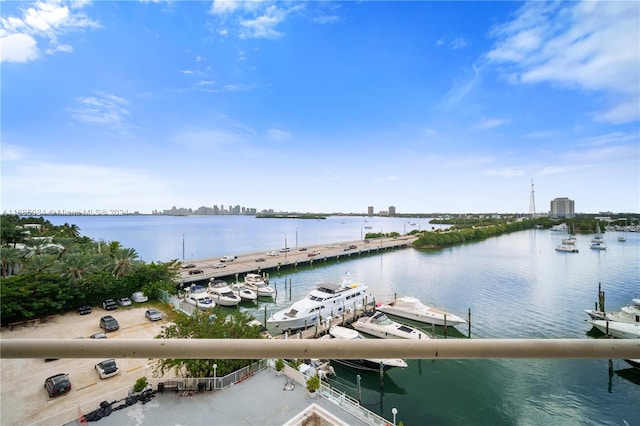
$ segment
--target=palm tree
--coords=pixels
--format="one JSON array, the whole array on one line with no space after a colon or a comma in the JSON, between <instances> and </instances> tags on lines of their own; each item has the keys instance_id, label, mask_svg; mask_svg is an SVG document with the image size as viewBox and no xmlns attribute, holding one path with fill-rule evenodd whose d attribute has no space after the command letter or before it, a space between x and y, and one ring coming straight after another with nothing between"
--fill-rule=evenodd
<instances>
[{"instance_id":1,"label":"palm tree","mask_svg":"<svg viewBox=\"0 0 640 426\"><path fill-rule=\"evenodd\" d=\"M113 255L113 267L112 272L113 276L117 278L121 278L130 274L136 269L139 263L138 258L139 256L136 251L132 248L118 249Z\"/></svg>"},{"instance_id":2,"label":"palm tree","mask_svg":"<svg viewBox=\"0 0 640 426\"><path fill-rule=\"evenodd\" d=\"M23 273L40 273L47 272L51 271L56 261L56 256L49 254L35 254L35 255L25 258L24 267L20 272Z\"/></svg>"},{"instance_id":3,"label":"palm tree","mask_svg":"<svg viewBox=\"0 0 640 426\"><path fill-rule=\"evenodd\" d=\"M80 228L75 224L70 225L66 222L62 227L62 231L63 235L74 238L76 238L80 237Z\"/></svg>"},{"instance_id":4,"label":"palm tree","mask_svg":"<svg viewBox=\"0 0 640 426\"><path fill-rule=\"evenodd\" d=\"M3 244L13 244L14 249L18 243L24 242L28 235L24 230L15 226L7 226L2 228L0 235L0 239Z\"/></svg>"},{"instance_id":5,"label":"palm tree","mask_svg":"<svg viewBox=\"0 0 640 426\"><path fill-rule=\"evenodd\" d=\"M23 259L21 251L12 247L2 246L0 248L1 270L0 274L3 278L8 276L13 275L16 266L20 264Z\"/></svg>"},{"instance_id":6,"label":"palm tree","mask_svg":"<svg viewBox=\"0 0 640 426\"><path fill-rule=\"evenodd\" d=\"M62 275L72 281L73 284L77 284L86 274L95 271L96 268L92 262L92 258L88 253L82 252L80 253L71 253L67 254L61 258L61 263L59 264L59 268Z\"/></svg>"}]
</instances>

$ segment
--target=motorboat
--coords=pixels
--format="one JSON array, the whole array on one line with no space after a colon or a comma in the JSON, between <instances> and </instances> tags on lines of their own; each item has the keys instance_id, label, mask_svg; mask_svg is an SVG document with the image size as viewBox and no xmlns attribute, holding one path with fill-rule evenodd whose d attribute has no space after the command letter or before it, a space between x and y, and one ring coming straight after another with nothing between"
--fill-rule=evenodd
<instances>
[{"instance_id":1,"label":"motorboat","mask_svg":"<svg viewBox=\"0 0 640 426\"><path fill-rule=\"evenodd\" d=\"M575 236L570 236L567 238L565 238L561 240L563 245L576 245L574 244L578 241L577 240Z\"/></svg>"},{"instance_id":2,"label":"motorboat","mask_svg":"<svg viewBox=\"0 0 640 426\"><path fill-rule=\"evenodd\" d=\"M237 294L232 291L229 285L226 281L219 279L215 279L211 278L207 290L211 297L218 305L223 306L236 306L240 303L241 299Z\"/></svg>"},{"instance_id":3,"label":"motorboat","mask_svg":"<svg viewBox=\"0 0 640 426\"><path fill-rule=\"evenodd\" d=\"M563 243L564 244L557 245L555 249L557 251L563 252L578 253L579 249L573 245L569 244L565 244Z\"/></svg>"},{"instance_id":4,"label":"motorboat","mask_svg":"<svg viewBox=\"0 0 640 426\"><path fill-rule=\"evenodd\" d=\"M557 224L552 226L550 229L550 231L559 232L567 232L569 229L568 225L565 223L560 223L562 224Z\"/></svg>"},{"instance_id":5,"label":"motorboat","mask_svg":"<svg viewBox=\"0 0 640 426\"><path fill-rule=\"evenodd\" d=\"M622 307L620 311L614 312L610 312L605 315L605 319L612 321L631 323L640 324L640 307L634 305Z\"/></svg>"},{"instance_id":6,"label":"motorboat","mask_svg":"<svg viewBox=\"0 0 640 426\"><path fill-rule=\"evenodd\" d=\"M244 301L256 301L258 296L256 292L250 289L243 283L235 283L230 286L232 291Z\"/></svg>"},{"instance_id":7,"label":"motorboat","mask_svg":"<svg viewBox=\"0 0 640 426\"><path fill-rule=\"evenodd\" d=\"M367 286L353 283L347 273L341 284L329 283L318 284L305 298L293 303L290 307L275 313L267 320L267 324L283 331L307 328L335 315L339 315L362 306L369 301L374 299L371 293L367 290Z\"/></svg>"},{"instance_id":8,"label":"motorboat","mask_svg":"<svg viewBox=\"0 0 640 426\"><path fill-rule=\"evenodd\" d=\"M402 359L333 359L331 360L346 366L360 370L379 372L381 368L385 371L391 368L405 368L409 365ZM351 340L364 338L359 332L353 329L336 325L329 328L329 334L324 335L323 338L330 338Z\"/></svg>"},{"instance_id":9,"label":"motorboat","mask_svg":"<svg viewBox=\"0 0 640 426\"><path fill-rule=\"evenodd\" d=\"M361 332L380 338L393 338L416 339L429 339L428 335L412 327L391 320L386 316L384 312L379 311L374 313L369 312L352 324L352 327Z\"/></svg>"},{"instance_id":10,"label":"motorboat","mask_svg":"<svg viewBox=\"0 0 640 426\"><path fill-rule=\"evenodd\" d=\"M245 277L244 282L245 286L249 289L255 291L258 297L274 297L276 292L274 288L270 286L266 280L260 275L255 273L248 273Z\"/></svg>"},{"instance_id":11,"label":"motorboat","mask_svg":"<svg viewBox=\"0 0 640 426\"><path fill-rule=\"evenodd\" d=\"M628 339L640 339L640 324L636 324L621 322L602 320L591 320L590 323L597 329L606 334L617 338Z\"/></svg>"},{"instance_id":12,"label":"motorboat","mask_svg":"<svg viewBox=\"0 0 640 426\"><path fill-rule=\"evenodd\" d=\"M451 313L425 305L418 299L413 297L405 296L397 299L389 303L380 305L376 309L387 314L429 324L440 325L445 325L445 318L447 326L454 326L468 322L464 319Z\"/></svg>"},{"instance_id":13,"label":"motorboat","mask_svg":"<svg viewBox=\"0 0 640 426\"><path fill-rule=\"evenodd\" d=\"M590 248L594 250L607 250L607 246L605 242L604 241L600 242L592 241L590 244Z\"/></svg>"},{"instance_id":14,"label":"motorboat","mask_svg":"<svg viewBox=\"0 0 640 426\"><path fill-rule=\"evenodd\" d=\"M583 311L593 320L605 320L632 323L640 323L640 304L636 303L636 301L640 302L640 299L632 299L632 305L622 307L620 311L603 312L599 310L592 310L588 309Z\"/></svg>"},{"instance_id":15,"label":"motorboat","mask_svg":"<svg viewBox=\"0 0 640 426\"><path fill-rule=\"evenodd\" d=\"M214 301L211 298L205 287L201 285L192 284L191 286L187 288L187 293L185 297L185 302L192 305L202 309L210 309L215 307L216 305Z\"/></svg>"}]
</instances>

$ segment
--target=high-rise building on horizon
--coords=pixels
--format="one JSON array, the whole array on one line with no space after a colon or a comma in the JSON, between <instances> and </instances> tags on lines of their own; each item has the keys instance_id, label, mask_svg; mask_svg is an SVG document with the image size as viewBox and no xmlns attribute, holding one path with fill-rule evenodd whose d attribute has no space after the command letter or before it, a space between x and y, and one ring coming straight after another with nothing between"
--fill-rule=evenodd
<instances>
[{"instance_id":1,"label":"high-rise building on horizon","mask_svg":"<svg viewBox=\"0 0 640 426\"><path fill-rule=\"evenodd\" d=\"M388 211L388 215L391 216L395 216L396 214L396 207L394 206L389 206Z\"/></svg>"},{"instance_id":2,"label":"high-rise building on horizon","mask_svg":"<svg viewBox=\"0 0 640 426\"><path fill-rule=\"evenodd\" d=\"M551 201L550 206L550 212L549 216L552 218L571 218L575 217L575 210L574 201L566 197L558 198Z\"/></svg>"},{"instance_id":3,"label":"high-rise building on horizon","mask_svg":"<svg viewBox=\"0 0 640 426\"><path fill-rule=\"evenodd\" d=\"M373 216L374 214L374 207L372 206L368 206L368 211L367 211L369 216Z\"/></svg>"}]
</instances>

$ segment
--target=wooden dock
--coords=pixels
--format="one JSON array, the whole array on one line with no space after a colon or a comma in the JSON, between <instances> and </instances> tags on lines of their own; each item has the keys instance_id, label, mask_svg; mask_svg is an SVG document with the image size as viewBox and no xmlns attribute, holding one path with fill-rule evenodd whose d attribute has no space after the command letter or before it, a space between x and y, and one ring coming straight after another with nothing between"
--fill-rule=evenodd
<instances>
[{"instance_id":1,"label":"wooden dock","mask_svg":"<svg viewBox=\"0 0 640 426\"><path fill-rule=\"evenodd\" d=\"M181 269L179 279L183 286L193 283L201 283L208 282L210 278L231 279L238 281L241 275L248 273L267 273L271 271L278 271L285 268L295 268L299 265L303 265L373 254L387 250L409 247L415 240L415 236L404 236L393 238L377 238L366 240L349 241L337 243L299 247L290 247L288 252L278 252L277 256L268 255L267 252L258 252L243 254L228 253L227 255L236 256L234 261L220 262L221 257L187 260L183 261L183 265L193 264L193 267ZM193 271L203 271L197 274Z\"/></svg>"}]
</instances>

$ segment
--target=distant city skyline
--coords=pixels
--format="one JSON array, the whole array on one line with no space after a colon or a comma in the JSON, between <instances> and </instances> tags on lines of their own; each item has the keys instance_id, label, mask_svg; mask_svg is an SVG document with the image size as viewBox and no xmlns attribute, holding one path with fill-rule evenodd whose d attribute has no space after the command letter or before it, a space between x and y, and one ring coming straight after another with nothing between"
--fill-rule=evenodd
<instances>
[{"instance_id":1,"label":"distant city skyline","mask_svg":"<svg viewBox=\"0 0 640 426\"><path fill-rule=\"evenodd\" d=\"M196 2L40 0L3 2L0 10L1 114L1 210L129 211L147 214L173 205L197 208L212 200L231 200L260 209L306 212L361 212L374 205L377 213L396 205L397 212L529 212L531 179L535 180L537 209L547 211L550 201L563 196L574 200L577 212L640 212L640 3L631 1L511 2L330 2L222 1Z\"/></svg>"}]
</instances>

